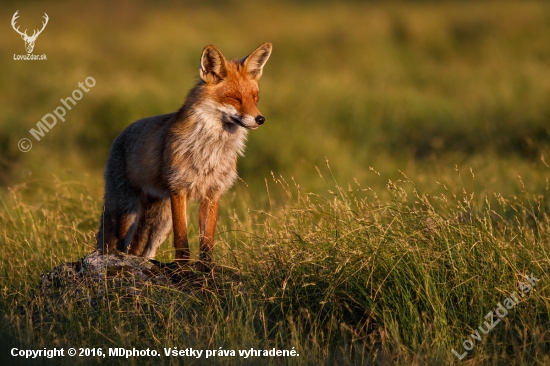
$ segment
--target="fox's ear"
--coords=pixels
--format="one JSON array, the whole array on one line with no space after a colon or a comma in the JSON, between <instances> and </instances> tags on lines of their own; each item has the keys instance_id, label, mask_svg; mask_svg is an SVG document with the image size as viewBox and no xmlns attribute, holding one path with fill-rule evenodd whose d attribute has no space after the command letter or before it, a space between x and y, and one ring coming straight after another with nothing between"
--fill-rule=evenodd
<instances>
[{"instance_id":1,"label":"fox's ear","mask_svg":"<svg viewBox=\"0 0 550 366\"><path fill-rule=\"evenodd\" d=\"M245 70L248 77L253 80L259 80L262 74L263 68L270 56L272 51L272 43L264 43L243 60L242 61Z\"/></svg>"},{"instance_id":2,"label":"fox's ear","mask_svg":"<svg viewBox=\"0 0 550 366\"><path fill-rule=\"evenodd\" d=\"M201 63L199 73L201 79L206 83L217 83L227 76L227 68L226 61L223 55L219 50L219 49L212 45L210 45L205 47L202 53L201 58Z\"/></svg>"}]
</instances>

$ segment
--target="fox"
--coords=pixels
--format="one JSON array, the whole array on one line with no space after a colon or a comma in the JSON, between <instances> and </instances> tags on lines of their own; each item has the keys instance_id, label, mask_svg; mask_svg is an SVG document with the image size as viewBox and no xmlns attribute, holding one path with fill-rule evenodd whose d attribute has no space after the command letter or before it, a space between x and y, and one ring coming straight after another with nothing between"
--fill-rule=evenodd
<instances>
[{"instance_id":1,"label":"fox","mask_svg":"<svg viewBox=\"0 0 550 366\"><path fill-rule=\"evenodd\" d=\"M189 201L198 201L199 241L199 260L195 266L197 270L210 271L213 260L214 239L218 216L220 196L232 186L237 178L236 164L239 156L243 156L248 132L264 124L265 118L258 108L259 96L258 82L263 72L263 68L272 53L272 43L264 43L243 59L226 60L220 50L212 45L205 46L201 54L198 81L188 94L181 108L176 112L141 119L129 125L112 143L107 160L104 176L105 185L103 211L97 236L97 250L104 254L118 251L129 254L153 259L159 247L173 231L173 242L176 264L190 264L188 234L187 207Z\"/></svg>"}]
</instances>

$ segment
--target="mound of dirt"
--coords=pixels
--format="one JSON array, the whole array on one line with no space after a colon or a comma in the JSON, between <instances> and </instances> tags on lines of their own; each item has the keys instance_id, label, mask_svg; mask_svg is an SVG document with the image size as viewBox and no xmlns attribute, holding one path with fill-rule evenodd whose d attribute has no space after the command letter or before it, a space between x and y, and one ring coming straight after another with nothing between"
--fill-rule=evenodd
<instances>
[{"instance_id":1,"label":"mound of dirt","mask_svg":"<svg viewBox=\"0 0 550 366\"><path fill-rule=\"evenodd\" d=\"M57 312L73 311L75 307L96 309L102 307L128 308L137 304L142 307L145 302L148 306L162 303L167 298L179 297L184 300L192 295L196 297L204 290L217 293L223 297L226 289L239 285L239 276L215 267L211 272L204 273L193 270L192 266L185 266L174 263L163 263L145 258L124 254L119 252L106 254L96 251L76 262L65 263L43 275L33 298L25 308L41 318L46 314L53 315Z\"/></svg>"}]
</instances>

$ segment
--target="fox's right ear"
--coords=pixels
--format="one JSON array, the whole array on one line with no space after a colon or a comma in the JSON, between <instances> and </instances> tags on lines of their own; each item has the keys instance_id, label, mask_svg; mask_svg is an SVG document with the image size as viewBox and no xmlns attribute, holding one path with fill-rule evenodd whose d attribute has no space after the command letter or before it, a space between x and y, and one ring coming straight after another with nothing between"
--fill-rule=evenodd
<instances>
[{"instance_id":1,"label":"fox's right ear","mask_svg":"<svg viewBox=\"0 0 550 366\"><path fill-rule=\"evenodd\" d=\"M227 67L225 58L218 48L212 45L210 45L205 47L202 53L201 58L201 63L199 73L201 79L206 83L217 83L227 76Z\"/></svg>"}]
</instances>

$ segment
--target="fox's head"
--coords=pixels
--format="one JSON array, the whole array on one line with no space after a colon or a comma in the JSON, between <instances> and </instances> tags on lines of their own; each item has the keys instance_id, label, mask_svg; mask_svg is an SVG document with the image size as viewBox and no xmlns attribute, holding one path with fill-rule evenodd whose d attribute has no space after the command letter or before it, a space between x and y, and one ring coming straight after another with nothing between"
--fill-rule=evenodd
<instances>
[{"instance_id":1,"label":"fox's head","mask_svg":"<svg viewBox=\"0 0 550 366\"><path fill-rule=\"evenodd\" d=\"M234 132L240 127L248 129L256 129L266 121L257 106L259 99L258 81L262 74L263 67L270 56L272 49L271 43L264 43L244 59L227 61L220 51L213 45L206 46L202 53L199 74L204 92L207 99L214 102L212 106L223 124L223 128L230 133Z\"/></svg>"}]
</instances>

